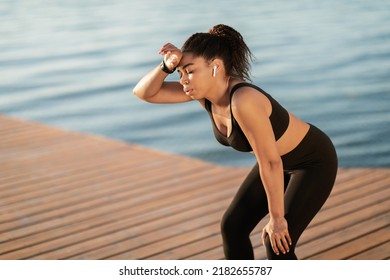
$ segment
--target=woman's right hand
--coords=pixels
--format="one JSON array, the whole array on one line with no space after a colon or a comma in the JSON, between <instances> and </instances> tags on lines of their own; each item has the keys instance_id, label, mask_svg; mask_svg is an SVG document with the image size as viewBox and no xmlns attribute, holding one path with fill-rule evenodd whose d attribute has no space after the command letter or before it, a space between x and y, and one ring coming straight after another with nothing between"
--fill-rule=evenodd
<instances>
[{"instance_id":1,"label":"woman's right hand","mask_svg":"<svg viewBox=\"0 0 390 280\"><path fill-rule=\"evenodd\" d=\"M160 55L164 55L164 62L167 68L171 70L175 69L178 65L182 57L182 53L181 50L176 47L172 44L170 43L166 43L166 44L162 46L159 52Z\"/></svg>"},{"instance_id":2,"label":"woman's right hand","mask_svg":"<svg viewBox=\"0 0 390 280\"><path fill-rule=\"evenodd\" d=\"M162 71L160 65L155 67L139 81L133 90L133 93L142 100L153 103L180 103L194 100L185 94L184 95L183 87L179 81L170 81L166 82L167 74ZM182 53L180 49L176 48L173 44L168 43L160 48L159 54L164 56L165 67L171 70L175 69L179 64L182 57Z\"/></svg>"}]
</instances>

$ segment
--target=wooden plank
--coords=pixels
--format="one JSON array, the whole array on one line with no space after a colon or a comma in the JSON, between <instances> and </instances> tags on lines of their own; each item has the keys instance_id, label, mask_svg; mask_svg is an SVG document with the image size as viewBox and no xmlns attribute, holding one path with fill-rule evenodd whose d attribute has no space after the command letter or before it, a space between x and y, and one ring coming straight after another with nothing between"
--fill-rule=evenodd
<instances>
[{"instance_id":1,"label":"wooden plank","mask_svg":"<svg viewBox=\"0 0 390 280\"><path fill-rule=\"evenodd\" d=\"M188 211L194 210L200 215L202 206L211 204L217 201L221 202L231 197L232 191L228 189L222 192L210 193L206 196L198 196L183 203L178 204L146 211L138 215L133 215L126 209L115 213L116 220L112 220L112 216L103 216L88 220L88 224L80 223L71 227L61 227L51 230L33 235L28 236L22 239L19 239L20 243L28 245L32 252L40 251L44 252L42 246L46 246L52 250L54 246L50 242L56 242L67 246L81 242L90 240L100 236L109 235L112 243L116 239L112 236L113 232L149 223L156 225L156 221L166 222L166 225L173 225L169 220L177 215L182 214L186 216L182 219L188 219L189 215ZM11 242L4 243L0 248L0 254L8 251L12 251L25 248L14 246L19 243ZM44 242L48 235L55 239Z\"/></svg>"},{"instance_id":2,"label":"wooden plank","mask_svg":"<svg viewBox=\"0 0 390 280\"><path fill-rule=\"evenodd\" d=\"M309 242L297 247L297 253L301 258L305 259L309 259L314 256L320 252L326 251L328 248L332 248L342 244L350 242L359 237L368 234L374 230L381 228L388 225L389 219L389 215L385 214L379 215L380 214L375 214L370 217L374 217L373 218L362 221L353 222L346 224L346 227L336 229L334 232L330 231L327 235L322 237L318 239L313 239ZM327 226L334 226L331 224ZM303 233L307 234L308 232Z\"/></svg>"},{"instance_id":3,"label":"wooden plank","mask_svg":"<svg viewBox=\"0 0 390 280\"><path fill-rule=\"evenodd\" d=\"M45 258L56 259L72 257L72 254L81 254L85 257L79 256L76 258L89 258L85 254L86 250L91 252L88 254L98 256L98 252L94 253L92 250L96 248L104 254L110 254L110 249L99 250L102 248L110 248L113 243L118 245L124 242L128 239L132 240L132 246L138 247L143 244L150 243L163 238L176 235L178 231L189 226L194 227L198 227L196 217L204 215L206 221L213 218L213 211L219 210L219 204L210 204L206 206L200 206L170 215L166 215L159 219L153 219L148 222L144 221L143 217L139 219L132 218L118 222L117 224L110 224L104 228L100 227L91 231L87 231L82 234L66 238L68 242L72 242L67 253L62 250L53 250L53 248L61 248L61 245L66 244L66 240L62 239L53 241L48 247L39 246L39 248L32 248L30 254L36 252L40 249L41 252L46 249L48 253L41 253L37 258ZM187 223L180 223L187 218ZM26 254L26 249L21 253ZM68 252L72 252L70 256ZM181 224L177 225L178 222Z\"/></svg>"},{"instance_id":4,"label":"wooden plank","mask_svg":"<svg viewBox=\"0 0 390 280\"><path fill-rule=\"evenodd\" d=\"M320 260L344 259L351 258L353 256L370 249L370 248L377 247L383 244L387 244L389 247L390 235L390 229L385 227L364 235L349 242L327 250L321 253L315 255L311 257L311 259Z\"/></svg>"},{"instance_id":5,"label":"wooden plank","mask_svg":"<svg viewBox=\"0 0 390 280\"><path fill-rule=\"evenodd\" d=\"M173 205L200 195L207 194L206 189L209 193L215 191L209 188L209 185L199 186L199 182L195 181L187 181L187 188L184 188L180 183L169 188L164 189L164 184L169 185L172 183L169 181L160 183L161 190L157 193L147 194L143 196L134 196L130 193L127 197L122 197L120 201L111 201L111 203L106 203L97 208L91 207L93 208L83 209L82 212L74 210L71 206L56 213L62 217L61 219L54 219L55 215L52 213L45 213L36 218L42 220L37 224L28 224L20 229L16 227L9 237L7 232L1 234L0 239L3 241L16 236L20 237L28 235L33 233L71 224L73 223L85 221L87 219L109 214L114 214L122 209L128 208L134 211L128 214L133 215L168 205ZM205 179L208 183L215 184L219 181L224 182L224 174L220 174L219 176L214 176L209 180ZM49 216L47 219L43 220L42 216ZM169 196L170 194L176 194L170 197ZM179 189L180 193L176 193Z\"/></svg>"},{"instance_id":6,"label":"wooden plank","mask_svg":"<svg viewBox=\"0 0 390 280\"><path fill-rule=\"evenodd\" d=\"M330 222L334 219L341 216L348 215L355 211L360 210L365 208L390 199L390 190L386 188L387 189L381 189L376 192L370 193L360 198L350 200L342 204L337 205L332 207L324 207L318 216L317 215L311 223L310 226L314 226L318 224L322 224L326 222ZM387 187L387 183L383 185ZM369 187L371 185L366 185Z\"/></svg>"},{"instance_id":7,"label":"wooden plank","mask_svg":"<svg viewBox=\"0 0 390 280\"><path fill-rule=\"evenodd\" d=\"M389 260L390 258L390 242L387 241L380 245L376 247L373 247L369 249L351 257L348 259L355 260Z\"/></svg>"},{"instance_id":8,"label":"wooden plank","mask_svg":"<svg viewBox=\"0 0 390 280\"><path fill-rule=\"evenodd\" d=\"M160 252L154 255L150 255L144 259L167 260L171 259L175 260L188 259L192 256L206 252L216 248L220 248L222 243L222 237L218 232L204 238L186 244L182 246L178 247L165 251ZM222 257L221 251L218 257Z\"/></svg>"},{"instance_id":9,"label":"wooden plank","mask_svg":"<svg viewBox=\"0 0 390 280\"><path fill-rule=\"evenodd\" d=\"M219 223L222 215L241 182L251 168L223 167L193 159L169 154L110 139L52 128L38 123L22 121L0 116L0 227L0 259L219 259L223 259L222 241L219 230ZM388 237L389 215L388 206L390 179L390 169L340 168L336 180L336 184L329 199L301 237L297 252L298 256L308 259L340 259L389 258ZM266 219L259 224L251 235L256 258L265 260L265 252L260 239L260 233Z\"/></svg>"}]
</instances>

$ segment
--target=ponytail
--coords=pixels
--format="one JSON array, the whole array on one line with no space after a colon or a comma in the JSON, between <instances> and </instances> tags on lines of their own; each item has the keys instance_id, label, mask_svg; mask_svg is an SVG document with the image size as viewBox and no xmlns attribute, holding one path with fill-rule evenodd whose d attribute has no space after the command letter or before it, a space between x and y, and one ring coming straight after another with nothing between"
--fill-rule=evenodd
<instances>
[{"instance_id":1,"label":"ponytail","mask_svg":"<svg viewBox=\"0 0 390 280\"><path fill-rule=\"evenodd\" d=\"M191 52L196 56L200 56L204 58L208 61L218 58L223 61L226 72L228 76L250 81L250 63L253 59L253 56L250 50L244 41L240 33L226 25L220 24L211 28L208 33L196 33L187 39L182 48L182 52Z\"/></svg>"}]
</instances>

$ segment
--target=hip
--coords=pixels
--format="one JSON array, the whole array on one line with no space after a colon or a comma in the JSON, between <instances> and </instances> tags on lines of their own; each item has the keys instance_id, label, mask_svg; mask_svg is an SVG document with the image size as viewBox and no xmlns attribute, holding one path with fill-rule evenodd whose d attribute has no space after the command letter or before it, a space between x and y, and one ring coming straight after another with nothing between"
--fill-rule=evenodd
<instances>
[{"instance_id":1,"label":"hip","mask_svg":"<svg viewBox=\"0 0 390 280\"><path fill-rule=\"evenodd\" d=\"M291 170L310 167L317 166L326 166L332 169L337 169L337 154L334 146L332 142L328 136L323 132L319 129L313 125L309 124L310 127L304 138L302 140L295 148L281 157L282 158L283 166L285 170Z\"/></svg>"}]
</instances>

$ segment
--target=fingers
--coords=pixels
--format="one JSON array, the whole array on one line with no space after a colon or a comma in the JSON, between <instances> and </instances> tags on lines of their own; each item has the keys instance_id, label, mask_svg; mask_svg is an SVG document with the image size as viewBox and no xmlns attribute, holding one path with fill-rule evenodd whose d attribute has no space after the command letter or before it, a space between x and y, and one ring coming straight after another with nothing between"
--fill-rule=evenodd
<instances>
[{"instance_id":1,"label":"fingers","mask_svg":"<svg viewBox=\"0 0 390 280\"><path fill-rule=\"evenodd\" d=\"M268 234L269 236L269 238L272 249L275 253L275 254L279 255L279 249L281 249L281 250L284 254L286 250L285 250L280 238L277 238L275 234L273 234L269 235L266 228L263 228L262 235L262 242L265 247L266 242L266 238ZM288 245L287 247L287 253L288 251Z\"/></svg>"},{"instance_id":2,"label":"fingers","mask_svg":"<svg viewBox=\"0 0 390 280\"><path fill-rule=\"evenodd\" d=\"M292 244L292 240L289 234L289 232L287 232L286 234L286 238L289 246L290 245L291 247Z\"/></svg>"},{"instance_id":3,"label":"fingers","mask_svg":"<svg viewBox=\"0 0 390 280\"><path fill-rule=\"evenodd\" d=\"M281 237L279 237L270 239L271 245L274 252L278 255L281 253L285 254L289 252L289 246L285 237L283 236Z\"/></svg>"},{"instance_id":4,"label":"fingers","mask_svg":"<svg viewBox=\"0 0 390 280\"><path fill-rule=\"evenodd\" d=\"M272 249L277 256L281 253L285 254L290 251L290 246L292 245L292 241L288 229L287 223L284 219L284 224L274 220L272 220L263 228L262 237L263 245L267 244L266 243L266 237L269 237L270 244Z\"/></svg>"},{"instance_id":5,"label":"fingers","mask_svg":"<svg viewBox=\"0 0 390 280\"><path fill-rule=\"evenodd\" d=\"M180 52L180 50L172 44L171 43L167 43L165 44L160 48L159 53L160 55L164 55L172 52Z\"/></svg>"},{"instance_id":6,"label":"fingers","mask_svg":"<svg viewBox=\"0 0 390 280\"><path fill-rule=\"evenodd\" d=\"M272 249L275 253L277 255L279 255L279 251L276 239L274 238L270 238L270 241Z\"/></svg>"},{"instance_id":7,"label":"fingers","mask_svg":"<svg viewBox=\"0 0 390 280\"><path fill-rule=\"evenodd\" d=\"M179 63L181 59L182 55L181 50L177 48L177 47L170 43L165 43L167 44L163 45L159 51L160 56L161 55L164 55L164 61L166 65L169 69L175 69L175 68Z\"/></svg>"},{"instance_id":8,"label":"fingers","mask_svg":"<svg viewBox=\"0 0 390 280\"><path fill-rule=\"evenodd\" d=\"M279 238L278 246L281 250L283 254L285 254L289 252L289 245L287 241L285 236L283 236L280 240Z\"/></svg>"},{"instance_id":9,"label":"fingers","mask_svg":"<svg viewBox=\"0 0 390 280\"><path fill-rule=\"evenodd\" d=\"M270 235L270 241L272 249L276 255L280 255L280 252L284 254L288 253L290 249L290 245L292 245L291 240L291 239L288 233L284 236L273 234ZM264 228L263 230L262 238L263 244L264 246L265 244L265 239L268 234Z\"/></svg>"}]
</instances>

